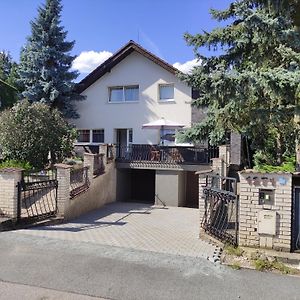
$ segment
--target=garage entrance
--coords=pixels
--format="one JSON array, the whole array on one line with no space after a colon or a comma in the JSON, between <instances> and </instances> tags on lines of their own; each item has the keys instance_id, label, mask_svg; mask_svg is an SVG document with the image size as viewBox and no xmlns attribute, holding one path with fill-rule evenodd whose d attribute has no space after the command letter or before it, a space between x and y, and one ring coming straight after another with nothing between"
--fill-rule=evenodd
<instances>
[{"instance_id":1,"label":"garage entrance","mask_svg":"<svg viewBox=\"0 0 300 300\"><path fill-rule=\"evenodd\" d=\"M131 172L131 201L136 202L143 203L154 204L155 198L155 170L148 170L132 169Z\"/></svg>"},{"instance_id":2,"label":"garage entrance","mask_svg":"<svg viewBox=\"0 0 300 300\"><path fill-rule=\"evenodd\" d=\"M153 205L155 201L155 170L133 169L119 169L117 172L117 201L128 202L146 203Z\"/></svg>"}]
</instances>

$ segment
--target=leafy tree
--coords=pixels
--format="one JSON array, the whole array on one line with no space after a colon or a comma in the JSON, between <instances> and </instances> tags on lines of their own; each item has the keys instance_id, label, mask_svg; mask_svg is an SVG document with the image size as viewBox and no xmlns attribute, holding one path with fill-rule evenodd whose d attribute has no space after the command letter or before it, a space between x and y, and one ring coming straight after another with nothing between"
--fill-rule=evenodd
<instances>
[{"instance_id":1,"label":"leafy tree","mask_svg":"<svg viewBox=\"0 0 300 300\"><path fill-rule=\"evenodd\" d=\"M0 110L5 109L3 108L11 107L17 100L17 93L18 91L16 86L17 74L17 65L12 59L12 58L8 52L2 51L0 53Z\"/></svg>"},{"instance_id":2,"label":"leafy tree","mask_svg":"<svg viewBox=\"0 0 300 300\"><path fill-rule=\"evenodd\" d=\"M46 0L46 4L38 9L38 16L31 24L31 35L28 37L27 42L21 53L21 59L19 72L20 76L20 83L24 90L22 96L26 98L31 102L41 102L46 103L52 107L57 108L68 118L74 118L78 117L75 107L74 101L81 100L85 98L76 92L74 80L78 77L78 72L69 70L75 57L69 54L74 45L74 41L70 42L66 41L67 33L60 24L62 6L60 0Z\"/></svg>"},{"instance_id":3,"label":"leafy tree","mask_svg":"<svg viewBox=\"0 0 300 300\"><path fill-rule=\"evenodd\" d=\"M202 140L207 138L213 144L221 142L224 138L227 131L236 131L246 135L252 140L252 147L264 155L264 159L269 163L281 164L285 155L293 154L295 145L295 138L298 134L294 118L295 108L297 104L297 92L300 80L300 36L296 26L299 0L255 0L240 0L231 3L227 10L211 10L211 16L219 22L227 21L228 25L216 28L211 31L193 35L186 33L185 38L188 44L194 47L195 54L201 61L201 65L193 69L192 73L183 77L189 84L200 91L200 96L193 104L199 107L204 106L208 107L207 117L203 122L196 124L184 135L187 140ZM205 56L200 53L203 46L211 50L221 50L221 54Z\"/></svg>"},{"instance_id":4,"label":"leafy tree","mask_svg":"<svg viewBox=\"0 0 300 300\"><path fill-rule=\"evenodd\" d=\"M51 109L48 105L38 102L31 104L29 101L25 100L16 104L13 108L3 111L0 115L0 142L3 158L6 160L14 160L27 162L34 167L38 168L42 168L49 163L49 152L51 155L50 163L54 163L62 160L65 156L69 154L73 148L73 142L76 136L76 132L64 119L61 113L56 109Z\"/></svg>"}]
</instances>

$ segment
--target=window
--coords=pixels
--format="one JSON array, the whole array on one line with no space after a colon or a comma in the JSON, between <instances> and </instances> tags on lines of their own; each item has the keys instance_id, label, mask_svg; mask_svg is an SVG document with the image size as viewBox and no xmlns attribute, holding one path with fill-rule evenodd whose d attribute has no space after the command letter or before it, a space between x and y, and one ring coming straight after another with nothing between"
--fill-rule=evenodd
<instances>
[{"instance_id":1,"label":"window","mask_svg":"<svg viewBox=\"0 0 300 300\"><path fill-rule=\"evenodd\" d=\"M139 99L139 86L137 85L131 85L133 86L128 86L110 87L109 90L109 102L114 103L127 102L131 102L138 101Z\"/></svg>"},{"instance_id":2,"label":"window","mask_svg":"<svg viewBox=\"0 0 300 300\"><path fill-rule=\"evenodd\" d=\"M129 143L133 143L133 130L132 129L128 129L128 141Z\"/></svg>"},{"instance_id":3,"label":"window","mask_svg":"<svg viewBox=\"0 0 300 300\"><path fill-rule=\"evenodd\" d=\"M96 130L92 130L92 143L104 143L104 129L94 129Z\"/></svg>"},{"instance_id":4,"label":"window","mask_svg":"<svg viewBox=\"0 0 300 300\"><path fill-rule=\"evenodd\" d=\"M91 130L87 129L80 129L82 130L77 130L78 134L77 142L80 143L104 143L104 129L95 129Z\"/></svg>"},{"instance_id":5,"label":"window","mask_svg":"<svg viewBox=\"0 0 300 300\"><path fill-rule=\"evenodd\" d=\"M78 135L77 142L85 143L89 143L90 141L90 130L78 130L77 133L78 131Z\"/></svg>"},{"instance_id":6,"label":"window","mask_svg":"<svg viewBox=\"0 0 300 300\"><path fill-rule=\"evenodd\" d=\"M167 100L174 99L174 85L172 84L160 84L159 87L159 100Z\"/></svg>"}]
</instances>

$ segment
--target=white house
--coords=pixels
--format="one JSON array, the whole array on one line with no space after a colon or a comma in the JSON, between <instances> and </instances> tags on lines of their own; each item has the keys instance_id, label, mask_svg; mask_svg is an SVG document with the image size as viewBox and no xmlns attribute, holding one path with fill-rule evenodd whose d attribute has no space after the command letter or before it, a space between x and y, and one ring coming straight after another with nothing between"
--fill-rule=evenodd
<instances>
[{"instance_id":1,"label":"white house","mask_svg":"<svg viewBox=\"0 0 300 300\"><path fill-rule=\"evenodd\" d=\"M177 69L143 48L131 40L123 47L80 82L79 87L81 93L86 96L86 100L78 103L77 108L81 117L74 122L80 133L77 144L82 145L96 145L100 143L111 143L124 145L135 144L159 144L161 136L160 130L146 129L141 128L143 124L156 121L162 118L182 124L186 127L191 127L191 88L177 78L176 73ZM174 135L174 130L164 130L164 135L170 133Z\"/></svg>"},{"instance_id":2,"label":"white house","mask_svg":"<svg viewBox=\"0 0 300 300\"><path fill-rule=\"evenodd\" d=\"M196 207L198 203L198 179L194 171L209 169L209 160L213 157L208 150L188 144L178 145L175 139L175 128L190 127L192 120L192 89L177 78L178 70L132 41L128 43L81 81L79 85L79 90L87 99L76 105L81 118L75 121L80 134L76 145L92 148L102 143L111 143L117 145L117 171L116 184L118 201L148 201L152 203L162 203L175 206L189 206ZM156 124L160 120L173 125L149 129L142 128L149 123Z\"/></svg>"}]
</instances>

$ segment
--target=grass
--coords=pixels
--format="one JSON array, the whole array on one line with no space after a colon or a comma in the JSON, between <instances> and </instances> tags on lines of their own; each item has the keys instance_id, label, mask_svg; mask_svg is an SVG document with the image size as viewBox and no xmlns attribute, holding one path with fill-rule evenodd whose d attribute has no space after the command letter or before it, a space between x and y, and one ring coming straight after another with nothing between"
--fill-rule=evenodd
<instances>
[{"instance_id":1,"label":"grass","mask_svg":"<svg viewBox=\"0 0 300 300\"><path fill-rule=\"evenodd\" d=\"M231 267L231 268L235 270L240 270L241 268L241 266L239 262L235 262L229 266Z\"/></svg>"},{"instance_id":2,"label":"grass","mask_svg":"<svg viewBox=\"0 0 300 300\"><path fill-rule=\"evenodd\" d=\"M242 256L244 251L241 248L232 246L233 245L225 245L224 250L227 253L225 254L237 256L239 257Z\"/></svg>"},{"instance_id":3,"label":"grass","mask_svg":"<svg viewBox=\"0 0 300 300\"><path fill-rule=\"evenodd\" d=\"M267 259L262 259L258 258L258 259L253 260L254 266L256 270L260 271L277 270L283 274L296 274L297 272L297 270L286 265L276 260L272 261L268 261Z\"/></svg>"}]
</instances>

